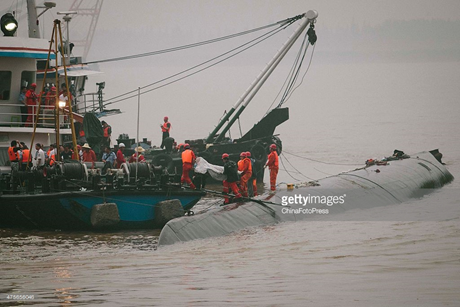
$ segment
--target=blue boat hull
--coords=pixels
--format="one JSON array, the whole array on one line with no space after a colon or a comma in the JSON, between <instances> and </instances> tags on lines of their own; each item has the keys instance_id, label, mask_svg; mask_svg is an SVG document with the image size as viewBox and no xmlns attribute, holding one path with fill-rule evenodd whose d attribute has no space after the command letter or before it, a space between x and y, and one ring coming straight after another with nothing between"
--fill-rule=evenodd
<instances>
[{"instance_id":1,"label":"blue boat hull","mask_svg":"<svg viewBox=\"0 0 460 307\"><path fill-rule=\"evenodd\" d=\"M155 208L158 203L168 200L178 199L184 210L189 210L199 201L203 193L192 191L176 191L172 193L167 191L131 190L124 191L108 191L104 192L98 191L48 193L31 195L0 195L0 227L12 227L40 229L81 230L91 230L95 229L91 222L91 214L94 206L105 203L112 203L116 205L120 219L116 224L103 229L153 229L162 227L155 220Z\"/></svg>"}]
</instances>

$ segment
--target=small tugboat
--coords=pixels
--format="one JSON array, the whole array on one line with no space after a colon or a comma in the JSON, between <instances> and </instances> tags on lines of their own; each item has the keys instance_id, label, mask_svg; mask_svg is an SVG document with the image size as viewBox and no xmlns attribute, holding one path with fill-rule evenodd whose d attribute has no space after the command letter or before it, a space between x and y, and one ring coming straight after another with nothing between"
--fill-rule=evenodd
<instances>
[{"instance_id":1,"label":"small tugboat","mask_svg":"<svg viewBox=\"0 0 460 307\"><path fill-rule=\"evenodd\" d=\"M51 72L57 76L59 68L51 68L50 64L53 59L57 61L59 40L62 59L63 79L66 85L63 91L71 98L67 62L63 50L62 34L59 20L55 20L50 42L37 36L38 28L30 32L27 38L15 36L17 22L12 14L8 13L1 18L2 30L6 30L5 36L0 37L0 75L2 76L0 104L2 111L0 118L0 147L3 166L0 167L0 227L15 227L41 229L82 230L150 228L161 228L168 220L182 215L196 204L205 192L185 190L179 185L177 176L168 174L163 167L153 166L148 163L125 163L116 169L101 162L85 164L78 160L75 123L78 119L85 126L86 122L97 121L97 125L101 127L100 123L93 113L82 114L76 113L70 101L59 101L57 91L54 97L58 103L44 106L42 97L47 81L47 74ZM18 97L20 85L28 85L37 82L37 62L46 58L37 105L33 106L29 114L32 119L30 128L21 123L20 103L13 97ZM32 165L31 160L37 150L31 147L29 157L26 161L16 158L16 140L31 140L29 145L56 143L55 162L50 166ZM60 144L71 144L74 153L73 160L61 161ZM29 12L35 12L35 2L28 0L27 4L34 8ZM59 88L59 83L57 77L54 83ZM24 168L15 167L19 164L24 164ZM31 20L36 21L36 13ZM13 154L14 160L10 155L10 150Z\"/></svg>"}]
</instances>

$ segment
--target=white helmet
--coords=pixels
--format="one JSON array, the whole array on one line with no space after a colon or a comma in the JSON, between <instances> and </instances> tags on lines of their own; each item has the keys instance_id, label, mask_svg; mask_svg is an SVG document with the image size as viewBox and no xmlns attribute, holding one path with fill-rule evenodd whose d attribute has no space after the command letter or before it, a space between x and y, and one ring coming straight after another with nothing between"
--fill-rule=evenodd
<instances>
[{"instance_id":1,"label":"white helmet","mask_svg":"<svg viewBox=\"0 0 460 307\"><path fill-rule=\"evenodd\" d=\"M121 149L121 147L125 147L125 144L123 143L121 143L118 145Z\"/></svg>"}]
</instances>

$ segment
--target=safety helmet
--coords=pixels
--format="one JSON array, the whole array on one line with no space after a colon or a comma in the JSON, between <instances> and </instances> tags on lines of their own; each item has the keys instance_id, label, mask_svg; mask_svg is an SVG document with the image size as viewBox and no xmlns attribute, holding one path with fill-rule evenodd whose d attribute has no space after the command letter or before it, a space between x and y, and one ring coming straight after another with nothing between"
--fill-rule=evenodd
<instances>
[{"instance_id":1,"label":"safety helmet","mask_svg":"<svg viewBox=\"0 0 460 307\"><path fill-rule=\"evenodd\" d=\"M118 146L119 148L124 147L125 147L125 144L124 143L120 143Z\"/></svg>"},{"instance_id":2,"label":"safety helmet","mask_svg":"<svg viewBox=\"0 0 460 307\"><path fill-rule=\"evenodd\" d=\"M240 157L246 157L246 152L241 152L240 155Z\"/></svg>"},{"instance_id":3,"label":"safety helmet","mask_svg":"<svg viewBox=\"0 0 460 307\"><path fill-rule=\"evenodd\" d=\"M190 145L187 143L183 146L187 149L190 149Z\"/></svg>"},{"instance_id":4,"label":"safety helmet","mask_svg":"<svg viewBox=\"0 0 460 307\"><path fill-rule=\"evenodd\" d=\"M32 87L36 87L37 86L36 83L32 83L31 86Z\"/></svg>"},{"instance_id":5,"label":"safety helmet","mask_svg":"<svg viewBox=\"0 0 460 307\"><path fill-rule=\"evenodd\" d=\"M246 152L246 157L250 158L251 157L251 153L249 152L250 151Z\"/></svg>"},{"instance_id":6,"label":"safety helmet","mask_svg":"<svg viewBox=\"0 0 460 307\"><path fill-rule=\"evenodd\" d=\"M166 115L164 118L164 121L168 121L169 119Z\"/></svg>"},{"instance_id":7,"label":"safety helmet","mask_svg":"<svg viewBox=\"0 0 460 307\"><path fill-rule=\"evenodd\" d=\"M222 159L228 159L229 157L230 156L226 153L225 152L222 156Z\"/></svg>"},{"instance_id":8,"label":"safety helmet","mask_svg":"<svg viewBox=\"0 0 460 307\"><path fill-rule=\"evenodd\" d=\"M271 144L270 147L271 150L276 150L277 148L278 147L274 144Z\"/></svg>"},{"instance_id":9,"label":"safety helmet","mask_svg":"<svg viewBox=\"0 0 460 307\"><path fill-rule=\"evenodd\" d=\"M56 87L54 86L52 86L51 89L51 91L56 91Z\"/></svg>"}]
</instances>

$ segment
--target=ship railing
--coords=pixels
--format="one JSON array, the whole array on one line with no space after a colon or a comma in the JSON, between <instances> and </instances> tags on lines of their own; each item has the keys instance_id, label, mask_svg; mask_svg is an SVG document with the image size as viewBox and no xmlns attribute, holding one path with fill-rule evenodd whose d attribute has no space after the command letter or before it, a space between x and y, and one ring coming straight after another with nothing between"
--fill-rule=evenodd
<instances>
[{"instance_id":1,"label":"ship railing","mask_svg":"<svg viewBox=\"0 0 460 307\"><path fill-rule=\"evenodd\" d=\"M29 107L31 108L31 112L32 124L36 121L36 114L38 106L24 106L17 104L0 104L0 126L5 127L24 127L27 119L29 115ZM38 127L47 128L55 128L55 113L54 106L46 105L41 107L37 123ZM60 113L59 118L60 127L64 127L68 126L69 122L69 116Z\"/></svg>"}]
</instances>

